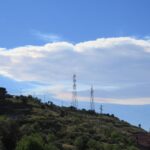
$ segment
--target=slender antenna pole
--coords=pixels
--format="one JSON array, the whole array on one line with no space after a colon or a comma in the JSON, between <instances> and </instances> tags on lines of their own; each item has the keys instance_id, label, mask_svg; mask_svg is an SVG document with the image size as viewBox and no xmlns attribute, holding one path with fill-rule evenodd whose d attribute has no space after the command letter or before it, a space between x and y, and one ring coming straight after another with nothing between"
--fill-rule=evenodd
<instances>
[{"instance_id":1,"label":"slender antenna pole","mask_svg":"<svg viewBox=\"0 0 150 150\"><path fill-rule=\"evenodd\" d=\"M90 97L90 108L93 112L95 110L94 101L94 91L93 86L91 86Z\"/></svg>"},{"instance_id":2,"label":"slender antenna pole","mask_svg":"<svg viewBox=\"0 0 150 150\"><path fill-rule=\"evenodd\" d=\"M77 92L76 88L77 90L76 81L76 74L74 74L73 77L73 85L72 98L72 106L76 108L77 108L78 104L77 97Z\"/></svg>"}]
</instances>

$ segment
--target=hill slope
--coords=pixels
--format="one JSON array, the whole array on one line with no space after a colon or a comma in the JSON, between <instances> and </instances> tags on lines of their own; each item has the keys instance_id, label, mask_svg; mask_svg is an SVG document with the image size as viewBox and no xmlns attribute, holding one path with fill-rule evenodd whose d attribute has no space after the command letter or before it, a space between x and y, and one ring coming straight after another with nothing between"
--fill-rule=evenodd
<instances>
[{"instance_id":1,"label":"hill slope","mask_svg":"<svg viewBox=\"0 0 150 150\"><path fill-rule=\"evenodd\" d=\"M0 150L55 150L59 149L66 150L150 150L150 134L140 128L133 126L126 122L120 120L113 115L105 114L98 114L94 112L90 111L82 110L77 110L72 107L61 107L57 106L50 102L46 104L41 103L40 100L31 96L26 97L24 96L9 96L4 100L0 100Z\"/></svg>"}]
</instances>

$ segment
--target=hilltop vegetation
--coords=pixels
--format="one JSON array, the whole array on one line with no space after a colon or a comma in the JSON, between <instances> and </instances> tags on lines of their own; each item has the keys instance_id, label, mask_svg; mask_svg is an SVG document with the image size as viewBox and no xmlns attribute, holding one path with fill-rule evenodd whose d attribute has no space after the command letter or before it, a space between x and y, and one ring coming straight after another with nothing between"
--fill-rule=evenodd
<instances>
[{"instance_id":1,"label":"hilltop vegetation","mask_svg":"<svg viewBox=\"0 0 150 150\"><path fill-rule=\"evenodd\" d=\"M39 99L31 96L14 96L7 94L6 90L1 88L0 91L0 150L150 150L150 136L147 132L140 128L133 126L128 123L124 121L119 119L113 115L107 114L99 114L92 111L82 110L78 110L73 107L60 107L55 105L51 102L46 103L42 103Z\"/></svg>"}]
</instances>

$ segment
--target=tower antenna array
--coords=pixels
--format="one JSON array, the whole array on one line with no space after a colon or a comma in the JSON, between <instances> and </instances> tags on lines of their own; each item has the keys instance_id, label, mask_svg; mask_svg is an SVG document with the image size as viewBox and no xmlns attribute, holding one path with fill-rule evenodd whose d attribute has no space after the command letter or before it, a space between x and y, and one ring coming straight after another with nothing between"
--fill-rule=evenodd
<instances>
[{"instance_id":1,"label":"tower antenna array","mask_svg":"<svg viewBox=\"0 0 150 150\"><path fill-rule=\"evenodd\" d=\"M77 92L76 79L76 74L74 74L73 77L73 85L72 98L72 106L76 108L77 108L78 104L77 97Z\"/></svg>"},{"instance_id":2,"label":"tower antenna array","mask_svg":"<svg viewBox=\"0 0 150 150\"><path fill-rule=\"evenodd\" d=\"M103 105L101 103L100 108L100 114L103 114Z\"/></svg>"},{"instance_id":3,"label":"tower antenna array","mask_svg":"<svg viewBox=\"0 0 150 150\"><path fill-rule=\"evenodd\" d=\"M95 110L94 103L94 91L93 86L91 86L90 97L90 108L93 112Z\"/></svg>"}]
</instances>

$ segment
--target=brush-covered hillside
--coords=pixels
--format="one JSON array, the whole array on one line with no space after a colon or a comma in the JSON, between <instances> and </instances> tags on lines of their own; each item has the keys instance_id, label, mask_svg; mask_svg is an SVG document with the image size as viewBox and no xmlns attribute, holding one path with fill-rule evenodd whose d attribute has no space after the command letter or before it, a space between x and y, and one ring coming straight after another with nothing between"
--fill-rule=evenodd
<instances>
[{"instance_id":1,"label":"brush-covered hillside","mask_svg":"<svg viewBox=\"0 0 150 150\"><path fill-rule=\"evenodd\" d=\"M51 102L46 103L42 103L39 99L31 96L13 96L8 94L4 88L0 88L0 150L150 150L150 134L138 127L133 126L126 122L117 118L113 115L107 114L99 114L92 111L78 110L72 107L60 107L55 105Z\"/></svg>"}]
</instances>

